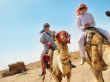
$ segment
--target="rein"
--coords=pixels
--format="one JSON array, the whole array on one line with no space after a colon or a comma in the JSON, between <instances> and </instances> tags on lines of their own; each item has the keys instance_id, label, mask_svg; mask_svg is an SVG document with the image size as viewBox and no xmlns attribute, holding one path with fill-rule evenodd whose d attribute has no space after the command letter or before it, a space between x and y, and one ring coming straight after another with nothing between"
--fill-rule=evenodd
<instances>
[{"instance_id":1,"label":"rein","mask_svg":"<svg viewBox=\"0 0 110 82\"><path fill-rule=\"evenodd\" d=\"M67 57L63 59L60 58L61 63L64 65L66 65L70 64L69 60L70 62L70 58L68 57Z\"/></svg>"}]
</instances>

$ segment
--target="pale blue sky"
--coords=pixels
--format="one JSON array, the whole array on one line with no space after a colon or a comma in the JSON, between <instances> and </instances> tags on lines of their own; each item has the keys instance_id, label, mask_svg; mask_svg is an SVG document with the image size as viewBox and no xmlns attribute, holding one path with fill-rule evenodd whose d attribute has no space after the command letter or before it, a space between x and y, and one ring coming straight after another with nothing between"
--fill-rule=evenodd
<instances>
[{"instance_id":1,"label":"pale blue sky","mask_svg":"<svg viewBox=\"0 0 110 82\"><path fill-rule=\"evenodd\" d=\"M51 29L57 31L61 30L65 30L69 32L70 33L72 37L71 40L71 44L69 45L70 51L74 51L78 49L77 43L77 39L81 31L77 29L76 22L76 17L75 10L78 4L83 3L87 4L89 8L88 12L92 13L96 21L98 27L107 28L105 29L110 29L110 18L108 18L105 16L105 12L106 10L110 10L110 0L100 0L102 1L96 0L0 0L0 69L8 68L7 67L7 65L11 63L13 63L17 61L24 61L25 63L29 63L35 61L36 61L40 58L40 54L42 50L42 46L39 41L40 35L39 33L42 28L42 24L46 22L47 22L51 25Z\"/></svg>"}]
</instances>

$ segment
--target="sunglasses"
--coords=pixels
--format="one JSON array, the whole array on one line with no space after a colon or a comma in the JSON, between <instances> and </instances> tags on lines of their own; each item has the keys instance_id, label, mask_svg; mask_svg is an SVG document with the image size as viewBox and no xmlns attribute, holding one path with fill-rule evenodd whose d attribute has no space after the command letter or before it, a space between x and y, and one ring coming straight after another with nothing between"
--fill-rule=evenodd
<instances>
[{"instance_id":1,"label":"sunglasses","mask_svg":"<svg viewBox=\"0 0 110 82\"><path fill-rule=\"evenodd\" d=\"M79 8L79 10L87 9L85 8L87 7L83 7Z\"/></svg>"},{"instance_id":2,"label":"sunglasses","mask_svg":"<svg viewBox=\"0 0 110 82\"><path fill-rule=\"evenodd\" d=\"M48 28L51 26L47 25L43 27L45 28L49 27Z\"/></svg>"}]
</instances>

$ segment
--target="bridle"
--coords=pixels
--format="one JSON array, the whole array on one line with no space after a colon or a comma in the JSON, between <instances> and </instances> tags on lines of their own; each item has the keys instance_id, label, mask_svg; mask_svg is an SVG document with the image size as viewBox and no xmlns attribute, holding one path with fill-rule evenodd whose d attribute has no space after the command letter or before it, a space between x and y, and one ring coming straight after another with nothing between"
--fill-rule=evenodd
<instances>
[{"instance_id":1,"label":"bridle","mask_svg":"<svg viewBox=\"0 0 110 82\"><path fill-rule=\"evenodd\" d=\"M64 44L70 43L71 35L70 37L70 33L69 35L66 31L61 31L56 34L56 38L57 38L59 43ZM63 39L64 38L66 39L66 41ZM62 35L63 37L63 38L61 37Z\"/></svg>"},{"instance_id":2,"label":"bridle","mask_svg":"<svg viewBox=\"0 0 110 82\"><path fill-rule=\"evenodd\" d=\"M65 48L68 43L70 43L70 41L71 37L69 33L65 31L61 31L57 33L56 36L56 37L58 41L62 46L62 48ZM70 62L70 56L67 56L63 58L60 58L61 63L64 65L69 65L70 64L69 60Z\"/></svg>"},{"instance_id":3,"label":"bridle","mask_svg":"<svg viewBox=\"0 0 110 82\"><path fill-rule=\"evenodd\" d=\"M70 58L72 57L68 56L64 58L60 58L61 63L64 65L69 65L70 63Z\"/></svg>"}]
</instances>

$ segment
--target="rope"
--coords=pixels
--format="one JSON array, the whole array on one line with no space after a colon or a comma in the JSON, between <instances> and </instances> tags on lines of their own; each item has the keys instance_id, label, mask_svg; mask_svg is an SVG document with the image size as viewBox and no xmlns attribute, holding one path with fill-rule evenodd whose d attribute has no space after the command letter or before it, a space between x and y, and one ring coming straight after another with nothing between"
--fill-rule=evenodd
<instances>
[{"instance_id":1,"label":"rope","mask_svg":"<svg viewBox=\"0 0 110 82\"><path fill-rule=\"evenodd\" d=\"M56 62L55 67L51 74L50 75L49 82L51 82L52 76L54 72L57 65L57 64Z\"/></svg>"}]
</instances>

